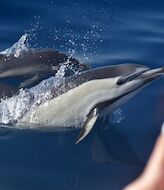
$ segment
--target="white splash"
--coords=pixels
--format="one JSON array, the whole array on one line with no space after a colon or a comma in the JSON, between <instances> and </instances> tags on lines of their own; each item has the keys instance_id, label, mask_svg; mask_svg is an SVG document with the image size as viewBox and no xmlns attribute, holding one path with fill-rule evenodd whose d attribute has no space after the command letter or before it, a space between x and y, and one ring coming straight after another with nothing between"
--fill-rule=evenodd
<instances>
[{"instance_id":1,"label":"white splash","mask_svg":"<svg viewBox=\"0 0 164 190\"><path fill-rule=\"evenodd\" d=\"M122 112L121 108L118 109L112 112L111 116L110 114L109 122L112 124L118 124L122 122L125 118Z\"/></svg>"},{"instance_id":2,"label":"white splash","mask_svg":"<svg viewBox=\"0 0 164 190\"><path fill-rule=\"evenodd\" d=\"M1 52L0 53L5 55L8 56L12 54L16 57L19 57L23 51L28 51L28 48L26 43L28 38L28 34L24 34L12 47L8 48L5 50Z\"/></svg>"},{"instance_id":3,"label":"white splash","mask_svg":"<svg viewBox=\"0 0 164 190\"><path fill-rule=\"evenodd\" d=\"M23 116L24 113L30 109L31 101L32 103L33 97L29 90L23 90L16 96L14 96L5 100L4 99L1 103L0 101L0 123L9 124L9 123L13 123Z\"/></svg>"},{"instance_id":4,"label":"white splash","mask_svg":"<svg viewBox=\"0 0 164 190\"><path fill-rule=\"evenodd\" d=\"M10 98L5 99L0 102L0 123L9 124L11 123L12 124L16 122L25 115L28 111L33 109L39 105L43 102L45 102L51 99L53 95L53 93L52 89L57 89L59 85L60 85L62 80L58 80L58 78L53 76L48 79L44 80L37 85L29 89L28 89L23 90L22 88L18 94L19 95L15 95Z\"/></svg>"}]
</instances>

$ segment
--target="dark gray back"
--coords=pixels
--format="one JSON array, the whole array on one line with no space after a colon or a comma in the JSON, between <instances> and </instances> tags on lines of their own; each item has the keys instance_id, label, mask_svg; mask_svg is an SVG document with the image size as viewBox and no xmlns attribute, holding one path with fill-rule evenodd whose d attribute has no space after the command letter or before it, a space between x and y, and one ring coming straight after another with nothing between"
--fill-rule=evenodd
<instances>
[{"instance_id":1,"label":"dark gray back","mask_svg":"<svg viewBox=\"0 0 164 190\"><path fill-rule=\"evenodd\" d=\"M136 64L132 64L128 63L130 64L124 64L114 65L106 66L90 70L84 71L80 74L76 76L72 76L68 79L77 85L79 85L88 81L93 80L99 79L112 78L120 76L128 76L136 73L140 70L149 69L149 68L143 65Z\"/></svg>"},{"instance_id":2,"label":"dark gray back","mask_svg":"<svg viewBox=\"0 0 164 190\"><path fill-rule=\"evenodd\" d=\"M144 70L149 68L143 65L133 64L121 64L119 65L112 65L98 68L94 69L87 70L80 73L76 75L71 76L66 78L63 83L60 84L60 88L58 85L58 89L53 88L54 93L54 97L62 94L80 85L89 81L99 79L112 78L120 76L128 76L136 73L140 70Z\"/></svg>"},{"instance_id":3,"label":"dark gray back","mask_svg":"<svg viewBox=\"0 0 164 190\"><path fill-rule=\"evenodd\" d=\"M44 70L45 68L46 72L48 70L54 72L56 72L58 69L61 63L63 63L67 61L69 56L65 54L52 49L30 49L27 51L25 51L21 53L18 57L16 57L12 54L8 56L1 54L0 55L0 72L2 72L13 68L22 67L28 67L31 65L33 65L34 70L38 70L40 71L41 69L39 68L44 68L42 71L44 74ZM79 62L79 61L72 57L70 57L69 60L69 64L74 66L76 68L80 66L82 70L87 69L88 67L88 65Z\"/></svg>"}]
</instances>

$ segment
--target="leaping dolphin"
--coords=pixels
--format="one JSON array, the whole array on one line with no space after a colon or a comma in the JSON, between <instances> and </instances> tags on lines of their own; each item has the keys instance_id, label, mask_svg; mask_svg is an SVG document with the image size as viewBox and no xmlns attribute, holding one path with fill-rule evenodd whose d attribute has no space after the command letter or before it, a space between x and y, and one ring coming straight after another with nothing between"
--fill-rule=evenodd
<instances>
[{"instance_id":1,"label":"leaping dolphin","mask_svg":"<svg viewBox=\"0 0 164 190\"><path fill-rule=\"evenodd\" d=\"M34 109L29 110L20 120L19 118L18 124L34 124L39 127L46 126L68 127L73 126L80 126L82 129L78 139L76 143L80 142L80 141L86 137L93 127L98 117L104 114L109 113L116 109L126 102L132 97L141 89L156 79L157 79L164 75L164 68L151 69L143 65L133 64L120 64L122 65L108 66L94 69L82 72L81 74L68 77L63 83L63 87L58 95L55 93L57 89L53 88L52 93L53 95L51 100L44 102Z\"/></svg>"},{"instance_id":2,"label":"leaping dolphin","mask_svg":"<svg viewBox=\"0 0 164 190\"><path fill-rule=\"evenodd\" d=\"M52 49L29 49L21 52L19 56L16 56L13 54L6 55L2 53L0 53L0 91L1 89L0 96L1 99L4 96L10 97L14 93L19 92L17 91L21 88L29 88L35 85L36 85L43 80L49 78L50 76L54 76L59 69L61 65L67 62L66 74L69 75L74 74L70 72L82 71L85 70L89 68L87 64L81 63L77 60L74 58L70 56Z\"/></svg>"}]
</instances>

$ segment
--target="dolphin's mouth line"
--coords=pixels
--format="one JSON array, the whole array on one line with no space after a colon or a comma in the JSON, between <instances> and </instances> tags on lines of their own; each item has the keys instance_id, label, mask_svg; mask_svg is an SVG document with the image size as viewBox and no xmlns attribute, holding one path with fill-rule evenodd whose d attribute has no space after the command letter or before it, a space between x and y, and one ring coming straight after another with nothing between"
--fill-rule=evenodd
<instances>
[{"instance_id":1,"label":"dolphin's mouth line","mask_svg":"<svg viewBox=\"0 0 164 190\"><path fill-rule=\"evenodd\" d=\"M137 77L136 79L143 79L144 80L144 84L146 84L154 80L163 76L164 72L164 68L161 68L157 69L149 70L138 76Z\"/></svg>"}]
</instances>

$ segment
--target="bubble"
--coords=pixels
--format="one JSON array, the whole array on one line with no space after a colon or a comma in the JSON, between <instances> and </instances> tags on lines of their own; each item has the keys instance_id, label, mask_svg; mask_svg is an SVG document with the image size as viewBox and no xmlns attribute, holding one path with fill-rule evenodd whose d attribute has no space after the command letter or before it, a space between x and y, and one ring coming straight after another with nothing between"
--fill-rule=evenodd
<instances>
[{"instance_id":1,"label":"bubble","mask_svg":"<svg viewBox=\"0 0 164 190\"><path fill-rule=\"evenodd\" d=\"M111 116L110 117L109 122L112 124L118 124L122 122L125 118L124 116L121 108L118 109L112 112Z\"/></svg>"}]
</instances>

